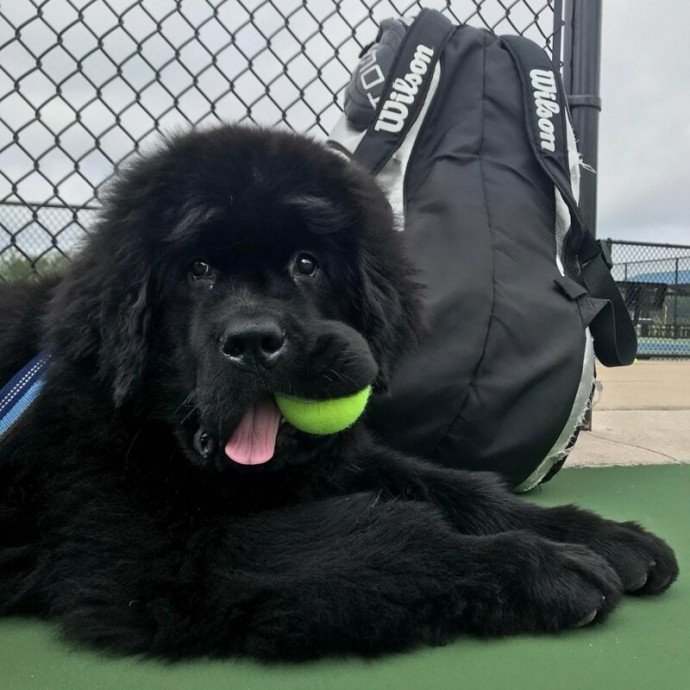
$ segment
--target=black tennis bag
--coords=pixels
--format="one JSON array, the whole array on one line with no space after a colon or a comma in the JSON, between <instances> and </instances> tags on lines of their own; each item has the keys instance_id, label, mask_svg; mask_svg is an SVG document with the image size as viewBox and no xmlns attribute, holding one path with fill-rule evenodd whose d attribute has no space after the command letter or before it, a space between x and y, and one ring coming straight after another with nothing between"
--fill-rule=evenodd
<instances>
[{"instance_id":1,"label":"black tennis bag","mask_svg":"<svg viewBox=\"0 0 690 690\"><path fill-rule=\"evenodd\" d=\"M527 39L454 24L434 10L423 10L415 20L385 20L376 41L362 56L345 95L345 111L331 135L329 143L375 173L400 219L400 228L426 287L425 299L428 333L418 349L405 360L392 382L389 395L375 398L367 415L370 426L387 444L447 466L501 472L516 490L530 490L561 467L585 418L594 379L594 355L607 367L632 363L637 343L629 315L610 273L610 260L603 246L588 233L577 206L580 163L560 76L543 50Z\"/></svg>"}]
</instances>

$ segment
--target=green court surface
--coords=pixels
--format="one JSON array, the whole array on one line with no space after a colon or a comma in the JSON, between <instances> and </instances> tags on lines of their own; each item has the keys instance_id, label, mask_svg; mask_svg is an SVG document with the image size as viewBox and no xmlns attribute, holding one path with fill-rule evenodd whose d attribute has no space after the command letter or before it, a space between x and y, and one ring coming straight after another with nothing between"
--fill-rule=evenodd
<instances>
[{"instance_id":1,"label":"green court surface","mask_svg":"<svg viewBox=\"0 0 690 690\"><path fill-rule=\"evenodd\" d=\"M236 690L421 690L425 689L504 690L687 690L690 686L690 519L690 465L566 470L529 499L544 505L575 502L616 519L636 519L666 538L678 552L682 575L674 587L661 597L646 599L627 597L606 624L552 636L527 636L488 641L464 638L442 648L426 648L369 662L360 659L328 660L310 664L264 666L250 661L199 662L168 665L134 659L113 659L91 652L72 649L60 642L52 625L20 619L0 620L0 690L203 690L227 689Z\"/></svg>"}]
</instances>

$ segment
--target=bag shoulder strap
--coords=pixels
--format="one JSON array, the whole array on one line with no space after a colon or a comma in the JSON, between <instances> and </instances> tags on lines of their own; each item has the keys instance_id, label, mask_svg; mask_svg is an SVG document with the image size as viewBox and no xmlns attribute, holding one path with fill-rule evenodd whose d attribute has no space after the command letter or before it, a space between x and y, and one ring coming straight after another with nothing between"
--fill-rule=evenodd
<instances>
[{"instance_id":1,"label":"bag shoulder strap","mask_svg":"<svg viewBox=\"0 0 690 690\"><path fill-rule=\"evenodd\" d=\"M587 228L573 194L570 182L566 133L568 113L567 102L560 76L548 56L538 45L521 36L502 36L501 41L513 59L523 87L523 100L529 140L534 154L561 194L569 209L571 217L568 245L578 257L579 275L572 276L587 289L591 296L603 301L602 308L590 323L596 357L606 366L618 366L631 364L636 356L637 338L629 313L610 271L612 263L603 243L596 241Z\"/></svg>"},{"instance_id":2,"label":"bag shoulder strap","mask_svg":"<svg viewBox=\"0 0 690 690\"><path fill-rule=\"evenodd\" d=\"M425 101L435 68L445 44L457 26L436 10L423 9L406 32L386 81L386 85L378 102L374 118L353 155L354 159L376 174L382 169L404 140L410 128L416 120Z\"/></svg>"},{"instance_id":3,"label":"bag shoulder strap","mask_svg":"<svg viewBox=\"0 0 690 690\"><path fill-rule=\"evenodd\" d=\"M605 242L595 240L588 231L584 237L579 254L581 269L579 282L585 286L591 295L605 301L604 306L590 324L590 330L594 339L595 355L606 366L620 366L632 364L637 354L637 337L629 313L622 296L611 275L612 264L608 247Z\"/></svg>"}]
</instances>

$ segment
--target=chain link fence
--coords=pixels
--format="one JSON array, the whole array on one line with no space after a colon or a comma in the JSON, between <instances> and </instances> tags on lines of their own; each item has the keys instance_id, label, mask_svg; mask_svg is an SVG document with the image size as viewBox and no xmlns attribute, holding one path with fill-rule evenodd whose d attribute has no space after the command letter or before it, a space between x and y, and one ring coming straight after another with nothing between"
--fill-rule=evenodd
<instances>
[{"instance_id":1,"label":"chain link fence","mask_svg":"<svg viewBox=\"0 0 690 690\"><path fill-rule=\"evenodd\" d=\"M30 271L39 272L64 260L87 231L98 208L99 188L129 156L151 145L166 131L223 120L287 127L322 138L340 115L339 96L363 46L374 40L379 22L386 17L416 14L422 6L443 10L453 19L505 33L523 33L560 57L560 0L468 0L409 2L366 0L8 0L0 5L0 277L7 279Z\"/></svg>"},{"instance_id":2,"label":"chain link fence","mask_svg":"<svg viewBox=\"0 0 690 690\"><path fill-rule=\"evenodd\" d=\"M690 357L690 246L617 241L608 240L614 264L613 275L623 295L638 335L638 357Z\"/></svg>"},{"instance_id":3,"label":"chain link fence","mask_svg":"<svg viewBox=\"0 0 690 690\"><path fill-rule=\"evenodd\" d=\"M560 0L465 0L417 2L386 0L13 0L0 4L0 280L45 271L65 260L91 226L99 206L99 188L128 157L154 144L161 134L180 128L227 120L287 127L323 138L340 114L339 97L362 48L375 38L378 23L385 17L416 14L422 6L442 10L455 20L505 33L520 33L542 45L560 62L563 7ZM612 241L614 275L623 293L640 338L640 356L690 356L690 248Z\"/></svg>"}]
</instances>

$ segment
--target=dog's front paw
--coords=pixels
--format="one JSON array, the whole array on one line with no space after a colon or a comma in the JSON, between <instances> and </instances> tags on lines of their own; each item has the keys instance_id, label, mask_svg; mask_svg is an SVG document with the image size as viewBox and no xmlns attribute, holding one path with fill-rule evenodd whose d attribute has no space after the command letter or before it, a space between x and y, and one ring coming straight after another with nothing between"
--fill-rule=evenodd
<instances>
[{"instance_id":1,"label":"dog's front paw","mask_svg":"<svg viewBox=\"0 0 690 690\"><path fill-rule=\"evenodd\" d=\"M678 577L678 564L673 550L660 538L648 532L634 522L619 523L607 522L605 526L591 535L588 545L607 560L616 571L623 583L625 592L640 595L663 593Z\"/></svg>"},{"instance_id":2,"label":"dog's front paw","mask_svg":"<svg viewBox=\"0 0 690 690\"><path fill-rule=\"evenodd\" d=\"M616 572L604 558L582 545L553 542L531 533L515 531L497 535L488 555L487 569L480 581L470 590L467 611L470 631L482 635L499 635L526 632L551 632L585 625L595 620L603 620L613 609L621 598L623 586Z\"/></svg>"}]
</instances>

